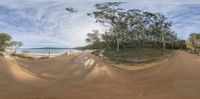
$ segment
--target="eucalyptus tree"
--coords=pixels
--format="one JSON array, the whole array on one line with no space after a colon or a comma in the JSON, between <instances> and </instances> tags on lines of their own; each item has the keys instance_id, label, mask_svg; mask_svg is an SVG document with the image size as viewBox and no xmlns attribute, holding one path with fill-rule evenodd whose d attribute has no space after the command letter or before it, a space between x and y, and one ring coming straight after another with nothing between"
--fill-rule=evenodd
<instances>
[{"instance_id":1,"label":"eucalyptus tree","mask_svg":"<svg viewBox=\"0 0 200 99\"><path fill-rule=\"evenodd\" d=\"M146 43L151 43L152 37L155 35L153 33L155 32L152 32L152 26L154 25L153 21L155 20L153 20L155 16L156 15L150 12L143 12L143 23L142 21L144 28L143 26L144 29L143 30L144 34L143 32L144 38L143 39L145 40L142 40L148 42Z\"/></svg>"},{"instance_id":2,"label":"eucalyptus tree","mask_svg":"<svg viewBox=\"0 0 200 99\"><path fill-rule=\"evenodd\" d=\"M177 34L173 31L172 33L171 31L171 35L170 38L171 36L170 40L171 42L170 41L171 45L171 49L173 49L174 45L177 41L178 39Z\"/></svg>"},{"instance_id":3,"label":"eucalyptus tree","mask_svg":"<svg viewBox=\"0 0 200 99\"><path fill-rule=\"evenodd\" d=\"M126 18L125 19L126 15L126 14L123 9L117 7L119 6L119 5L123 3L124 2L107 2L103 3L99 3L95 5L96 9L92 14L91 13L89 14L88 12L88 15L92 15L96 18L96 22L99 23L103 24L105 26L110 28L109 35L114 37L116 40L116 46L118 52L120 48L120 44L122 40L122 36L124 31L126 30L125 27L126 29L124 22Z\"/></svg>"},{"instance_id":4,"label":"eucalyptus tree","mask_svg":"<svg viewBox=\"0 0 200 99\"><path fill-rule=\"evenodd\" d=\"M127 13L129 20L128 21L128 25L129 27L128 28L132 37L133 41L137 41L140 40L140 36L139 36L142 29L141 28L143 25L141 21L141 17L142 13L141 15L141 10L133 9L129 10L128 9ZM143 31L142 32L143 34Z\"/></svg>"},{"instance_id":5,"label":"eucalyptus tree","mask_svg":"<svg viewBox=\"0 0 200 99\"><path fill-rule=\"evenodd\" d=\"M171 22L169 22L165 16L159 13L144 12L144 11L136 9L124 10L118 6L124 2L107 2L105 3L99 3L95 5L96 10L92 13L88 13L87 15L89 16L93 16L96 20L97 23L100 23L105 26L109 28L109 29L106 33L102 35L102 38L108 47L113 47L114 44L116 49L117 47L117 51L119 51L119 49L123 47L123 48L128 47L125 45L129 45L138 47L142 45L142 47L153 46L157 47L159 46L163 48L163 52L165 53L166 47L166 42L169 46L169 44L173 44L176 39L176 33L172 32L171 29ZM171 49L172 47L174 45L171 45Z\"/></svg>"},{"instance_id":6,"label":"eucalyptus tree","mask_svg":"<svg viewBox=\"0 0 200 99\"><path fill-rule=\"evenodd\" d=\"M128 10L127 14L128 12L129 22L128 20L129 27L128 27L130 32L133 37L132 38L136 41L140 41L140 42L144 47L145 43L145 42L150 43L151 43L151 41L156 39L156 33L159 31L156 31L154 22L155 16L155 14L150 12L142 12L141 10L135 9L130 9L132 10Z\"/></svg>"},{"instance_id":7,"label":"eucalyptus tree","mask_svg":"<svg viewBox=\"0 0 200 99\"><path fill-rule=\"evenodd\" d=\"M156 15L155 18L154 22L155 20L155 27L158 31L160 34L163 47L163 49L164 55L166 51L166 47L165 36L168 31L170 31L170 28L172 24L173 23L169 22L165 16L159 13L154 14Z\"/></svg>"},{"instance_id":8,"label":"eucalyptus tree","mask_svg":"<svg viewBox=\"0 0 200 99\"><path fill-rule=\"evenodd\" d=\"M135 45L138 46L139 42L140 44L142 39L141 37L141 34L144 34L143 28L144 30L144 25L141 19L142 19L142 11L137 9L132 9L127 11L128 21L128 28L130 32L130 36Z\"/></svg>"},{"instance_id":9,"label":"eucalyptus tree","mask_svg":"<svg viewBox=\"0 0 200 99\"><path fill-rule=\"evenodd\" d=\"M169 30L165 32L165 36L163 37L165 37L165 41L168 46L168 48L171 48L172 49L174 45L177 41L178 40L177 35L175 32L171 31L169 31Z\"/></svg>"},{"instance_id":10,"label":"eucalyptus tree","mask_svg":"<svg viewBox=\"0 0 200 99\"><path fill-rule=\"evenodd\" d=\"M101 35L98 30L93 30L93 32L92 33L88 33L87 36L89 38L86 38L86 42L88 43L95 44L99 43L101 40Z\"/></svg>"}]
</instances>

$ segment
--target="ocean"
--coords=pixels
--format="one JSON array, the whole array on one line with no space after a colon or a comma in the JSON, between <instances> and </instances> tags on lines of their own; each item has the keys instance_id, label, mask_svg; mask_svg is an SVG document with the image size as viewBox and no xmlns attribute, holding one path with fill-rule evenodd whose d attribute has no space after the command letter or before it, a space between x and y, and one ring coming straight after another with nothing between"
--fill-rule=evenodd
<instances>
[{"instance_id":1,"label":"ocean","mask_svg":"<svg viewBox=\"0 0 200 99\"><path fill-rule=\"evenodd\" d=\"M25 51L26 52L35 53L39 53L48 54L50 52L52 54L64 53L72 51L77 51L77 50L70 48L21 48L17 51L21 52Z\"/></svg>"}]
</instances>

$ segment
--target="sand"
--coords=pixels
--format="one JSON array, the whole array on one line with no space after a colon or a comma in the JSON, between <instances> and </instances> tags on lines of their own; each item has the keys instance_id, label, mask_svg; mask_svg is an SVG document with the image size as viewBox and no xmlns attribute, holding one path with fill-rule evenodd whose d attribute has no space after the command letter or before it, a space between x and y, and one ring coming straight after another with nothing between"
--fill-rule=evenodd
<instances>
[{"instance_id":1,"label":"sand","mask_svg":"<svg viewBox=\"0 0 200 99\"><path fill-rule=\"evenodd\" d=\"M152 67L148 69L137 71L130 71L117 68L110 64L106 63L101 59L87 52L68 55L64 55L55 57L50 59L38 60L32 60L9 57L6 58L0 57L0 99L199 99L200 97L200 75L200 57L195 55L190 54L182 51L177 51L168 61L157 66Z\"/></svg>"}]
</instances>

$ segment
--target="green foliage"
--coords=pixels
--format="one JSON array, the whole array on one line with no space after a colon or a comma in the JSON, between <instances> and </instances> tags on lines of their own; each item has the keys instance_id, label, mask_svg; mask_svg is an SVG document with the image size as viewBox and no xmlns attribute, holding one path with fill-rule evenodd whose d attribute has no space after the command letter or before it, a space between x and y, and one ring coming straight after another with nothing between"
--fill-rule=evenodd
<instances>
[{"instance_id":1,"label":"green foliage","mask_svg":"<svg viewBox=\"0 0 200 99\"><path fill-rule=\"evenodd\" d=\"M11 36L5 33L0 33L0 50L3 51L4 51L7 46L9 41L12 39Z\"/></svg>"},{"instance_id":2,"label":"green foliage","mask_svg":"<svg viewBox=\"0 0 200 99\"><path fill-rule=\"evenodd\" d=\"M43 57L39 57L38 59L49 59L49 56L41 56Z\"/></svg>"},{"instance_id":3,"label":"green foliage","mask_svg":"<svg viewBox=\"0 0 200 99\"><path fill-rule=\"evenodd\" d=\"M23 43L21 42L15 41L11 41L12 37L8 34L4 33L0 33L0 51L4 51L7 47L10 47L15 48L15 52L16 50L17 49L23 45Z\"/></svg>"},{"instance_id":4,"label":"green foliage","mask_svg":"<svg viewBox=\"0 0 200 99\"><path fill-rule=\"evenodd\" d=\"M16 41L13 41L9 42L8 46L13 48L14 49L14 53L16 53L16 50L22 46L24 44L21 42Z\"/></svg>"},{"instance_id":5,"label":"green foliage","mask_svg":"<svg viewBox=\"0 0 200 99\"><path fill-rule=\"evenodd\" d=\"M190 37L192 37L196 39L200 39L200 34L198 33L194 33L190 34Z\"/></svg>"},{"instance_id":6,"label":"green foliage","mask_svg":"<svg viewBox=\"0 0 200 99\"><path fill-rule=\"evenodd\" d=\"M191 33L193 34L190 34L189 40L191 44L191 46L195 49L200 48L200 34L196 33Z\"/></svg>"},{"instance_id":7,"label":"green foliage","mask_svg":"<svg viewBox=\"0 0 200 99\"><path fill-rule=\"evenodd\" d=\"M185 42L177 40L177 34L171 30L172 23L163 15L159 13L146 12L141 10L135 9L125 10L118 5L124 4L120 2L107 2L105 3L100 3L95 5L96 9L93 13L88 13L88 16L93 16L96 20L97 23L101 23L104 26L108 28L108 30L100 36L96 36L95 31L93 34L87 35L89 37L85 40L91 45L89 45L83 48L87 49L91 49L95 50L93 54L100 56L105 56L110 60L114 62L121 63L140 63L152 61L159 59L163 54L167 54L172 51L168 50L169 49L180 48L180 46L184 47ZM163 48L163 50L160 49Z\"/></svg>"},{"instance_id":8,"label":"green foliage","mask_svg":"<svg viewBox=\"0 0 200 99\"><path fill-rule=\"evenodd\" d=\"M87 34L88 38L86 38L86 42L93 44L96 44L100 42L100 37L101 35L98 30L93 30L93 33L89 33Z\"/></svg>"},{"instance_id":9,"label":"green foliage","mask_svg":"<svg viewBox=\"0 0 200 99\"><path fill-rule=\"evenodd\" d=\"M9 46L12 47L14 47L16 49L24 45L23 44L22 42L15 41L11 41L10 43L9 41Z\"/></svg>"},{"instance_id":10,"label":"green foliage","mask_svg":"<svg viewBox=\"0 0 200 99\"><path fill-rule=\"evenodd\" d=\"M150 48L135 48L131 49L126 49L118 51L114 50L105 50L102 54L110 60L116 63L139 63L148 62L160 59L163 55L162 50ZM171 51L169 50L167 50L167 53L171 53Z\"/></svg>"},{"instance_id":11,"label":"green foliage","mask_svg":"<svg viewBox=\"0 0 200 99\"><path fill-rule=\"evenodd\" d=\"M98 43L92 44L82 47L78 47L74 49L84 50L88 49L93 50L104 49L106 46L105 42L100 42Z\"/></svg>"},{"instance_id":12,"label":"green foliage","mask_svg":"<svg viewBox=\"0 0 200 99\"><path fill-rule=\"evenodd\" d=\"M100 41L105 43L102 49L113 49L113 48L117 49L118 52L120 48L121 49L128 48L142 47L161 48L161 47L165 50L166 46L168 46L167 44L171 45L172 46L175 42L176 44L177 37L175 32L172 32L170 28L172 24L165 16L159 13L156 13L146 12L136 9L125 10L119 7L119 5L123 4L123 2L108 2L104 3L100 3L95 5L96 9L93 13L87 14L90 16L94 16L92 17L96 18L96 22L100 23L105 26L109 28L109 29L106 33L101 35L101 38L98 38L95 33L88 35L88 38L85 40L90 42L90 44L96 44L96 41ZM92 37L96 37L95 39L91 39Z\"/></svg>"},{"instance_id":13,"label":"green foliage","mask_svg":"<svg viewBox=\"0 0 200 99\"><path fill-rule=\"evenodd\" d=\"M34 57L32 57L29 53L31 52L27 50L23 50L22 53L18 54L20 53L14 53L13 56L16 56L22 58L30 59L34 59Z\"/></svg>"},{"instance_id":14,"label":"green foliage","mask_svg":"<svg viewBox=\"0 0 200 99\"><path fill-rule=\"evenodd\" d=\"M180 49L186 50L187 48L186 41L184 40L180 40L178 44L179 44Z\"/></svg>"},{"instance_id":15,"label":"green foliage","mask_svg":"<svg viewBox=\"0 0 200 99\"><path fill-rule=\"evenodd\" d=\"M1 42L10 41L11 40L11 36L5 33L0 33L0 40Z\"/></svg>"},{"instance_id":16,"label":"green foliage","mask_svg":"<svg viewBox=\"0 0 200 99\"><path fill-rule=\"evenodd\" d=\"M13 55L21 58L34 60L39 59L49 59L49 57L47 56L38 57L34 57L29 55L17 54Z\"/></svg>"},{"instance_id":17,"label":"green foliage","mask_svg":"<svg viewBox=\"0 0 200 99\"><path fill-rule=\"evenodd\" d=\"M16 53L12 55L15 56L22 58L29 59L49 59L49 56L45 56L35 57L30 54L30 51L26 50L23 50L22 53L19 54L18 52L18 54Z\"/></svg>"},{"instance_id":18,"label":"green foliage","mask_svg":"<svg viewBox=\"0 0 200 99\"><path fill-rule=\"evenodd\" d=\"M189 51L195 54L200 55L200 34L198 33L194 33L190 34L190 35L187 42L187 46L188 48L187 47L188 51Z\"/></svg>"}]
</instances>

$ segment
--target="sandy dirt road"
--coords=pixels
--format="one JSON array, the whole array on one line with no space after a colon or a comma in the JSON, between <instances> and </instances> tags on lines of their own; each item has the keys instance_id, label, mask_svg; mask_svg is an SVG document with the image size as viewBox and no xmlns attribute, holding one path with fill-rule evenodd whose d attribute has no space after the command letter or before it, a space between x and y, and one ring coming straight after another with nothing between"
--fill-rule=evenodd
<instances>
[{"instance_id":1,"label":"sandy dirt road","mask_svg":"<svg viewBox=\"0 0 200 99\"><path fill-rule=\"evenodd\" d=\"M67 56L60 56L55 58L44 60L30 60L10 58L0 58L0 99L200 99L200 57L181 51L177 51L167 62L153 68L148 69L141 71L129 71L116 68L104 62L100 59L88 53L84 53Z\"/></svg>"}]
</instances>

